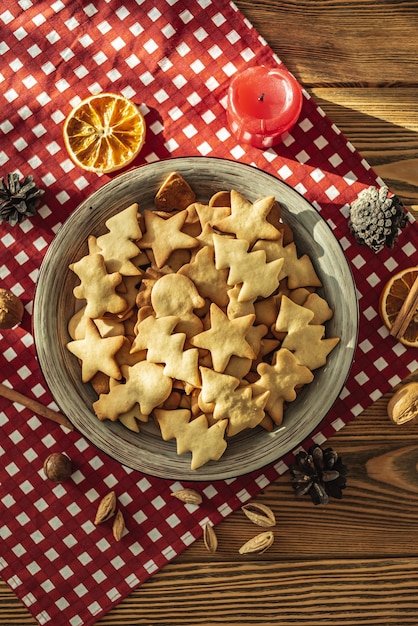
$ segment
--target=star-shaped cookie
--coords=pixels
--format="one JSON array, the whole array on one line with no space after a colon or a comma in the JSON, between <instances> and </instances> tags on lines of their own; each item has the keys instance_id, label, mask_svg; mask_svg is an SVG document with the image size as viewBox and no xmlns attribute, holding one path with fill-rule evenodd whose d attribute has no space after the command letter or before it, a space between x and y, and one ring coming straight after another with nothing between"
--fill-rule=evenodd
<instances>
[{"instance_id":1,"label":"star-shaped cookie","mask_svg":"<svg viewBox=\"0 0 418 626\"><path fill-rule=\"evenodd\" d=\"M114 379L121 379L121 373L118 365L115 356L124 343L124 336L108 337L102 338L94 322L90 319L86 318L84 327L85 331L85 335L83 339L68 342L66 346L71 353L81 360L82 366L82 381L87 382L91 380L96 373L100 371Z\"/></svg>"},{"instance_id":2,"label":"star-shaped cookie","mask_svg":"<svg viewBox=\"0 0 418 626\"><path fill-rule=\"evenodd\" d=\"M197 215L198 215L202 230L206 224L212 226L216 222L230 215L230 207L226 206L225 207L205 205L200 203L195 203L195 208Z\"/></svg>"},{"instance_id":3,"label":"star-shaped cookie","mask_svg":"<svg viewBox=\"0 0 418 626\"><path fill-rule=\"evenodd\" d=\"M178 249L191 249L196 247L200 244L195 238L181 231L187 217L187 209L179 212L167 219L162 218L154 212L149 210L145 210L144 214L146 230L142 238L139 243L140 248L151 248L158 268L161 268L168 260L172 252Z\"/></svg>"},{"instance_id":4,"label":"star-shaped cookie","mask_svg":"<svg viewBox=\"0 0 418 626\"><path fill-rule=\"evenodd\" d=\"M246 198L236 191L232 190L230 195L231 201L231 214L228 216L215 222L214 226L223 232L230 233L234 233L238 239L244 239L248 241L251 246L258 239L277 239L280 235L280 231L268 222L266 218L272 208L275 201L274 196L265 197L260 199L253 203L249 202Z\"/></svg>"},{"instance_id":5,"label":"star-shaped cookie","mask_svg":"<svg viewBox=\"0 0 418 626\"><path fill-rule=\"evenodd\" d=\"M212 303L210 307L210 329L196 335L189 340L193 346L210 350L214 369L218 372L223 372L227 365L229 360L232 355L253 359L257 357L251 346L246 340L246 336L254 321L256 315L248 315L230 320L220 308L216 304Z\"/></svg>"}]
</instances>

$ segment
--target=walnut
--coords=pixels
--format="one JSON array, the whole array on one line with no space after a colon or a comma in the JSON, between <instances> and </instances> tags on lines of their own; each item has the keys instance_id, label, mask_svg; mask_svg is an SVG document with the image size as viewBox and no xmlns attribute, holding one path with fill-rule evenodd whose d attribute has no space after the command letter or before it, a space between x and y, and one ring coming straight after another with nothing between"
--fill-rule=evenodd
<instances>
[{"instance_id":1,"label":"walnut","mask_svg":"<svg viewBox=\"0 0 418 626\"><path fill-rule=\"evenodd\" d=\"M21 323L24 311L24 306L20 299L7 289L0 288L0 329L9 329Z\"/></svg>"},{"instance_id":2,"label":"walnut","mask_svg":"<svg viewBox=\"0 0 418 626\"><path fill-rule=\"evenodd\" d=\"M389 401L387 407L387 413L392 422L399 425L418 417L418 382L411 382L404 385L397 390Z\"/></svg>"},{"instance_id":3,"label":"walnut","mask_svg":"<svg viewBox=\"0 0 418 626\"><path fill-rule=\"evenodd\" d=\"M51 453L44 462L43 469L45 474L48 479L54 482L62 482L66 480L71 476L72 470L72 466L71 461L68 456L62 453Z\"/></svg>"}]
</instances>

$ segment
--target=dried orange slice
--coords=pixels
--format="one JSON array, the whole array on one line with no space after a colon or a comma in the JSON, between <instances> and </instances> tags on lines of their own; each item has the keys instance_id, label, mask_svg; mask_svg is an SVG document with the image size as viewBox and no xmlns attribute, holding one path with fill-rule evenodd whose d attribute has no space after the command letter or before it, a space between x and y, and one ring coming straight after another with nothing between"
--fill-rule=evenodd
<instances>
[{"instance_id":1,"label":"dried orange slice","mask_svg":"<svg viewBox=\"0 0 418 626\"><path fill-rule=\"evenodd\" d=\"M383 322L388 329L391 329L399 312L411 289L418 274L418 266L404 269L393 275L386 284L382 290L379 302L379 312ZM407 346L418 347L418 310L416 310L404 334L399 340L402 343Z\"/></svg>"},{"instance_id":2,"label":"dried orange slice","mask_svg":"<svg viewBox=\"0 0 418 626\"><path fill-rule=\"evenodd\" d=\"M70 113L64 122L63 131L64 144L70 156L74 163L85 170L100 173L109 173L122 168L131 163L139 153L144 143L146 127L144 118L134 103L121 95L106 92L90 96L80 102Z\"/></svg>"}]
</instances>

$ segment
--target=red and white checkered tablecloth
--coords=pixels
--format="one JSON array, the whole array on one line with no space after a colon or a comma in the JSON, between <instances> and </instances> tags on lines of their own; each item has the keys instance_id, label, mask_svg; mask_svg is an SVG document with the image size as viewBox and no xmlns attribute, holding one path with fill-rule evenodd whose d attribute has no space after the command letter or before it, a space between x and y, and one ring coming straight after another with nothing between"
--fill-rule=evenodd
<instances>
[{"instance_id":1,"label":"red and white checkered tablecloth","mask_svg":"<svg viewBox=\"0 0 418 626\"><path fill-rule=\"evenodd\" d=\"M26 310L21 327L0 333L0 381L55 408L38 367L31 330L32 301L39 269L47 248L62 223L85 197L109 180L77 169L68 158L62 139L62 123L72 106L87 95L105 90L119 92L136 101L145 117L149 134L136 166L169 157L198 155L223 157L254 165L287 182L309 200L325 218L340 241L355 276L361 313L359 341L352 372L340 397L315 434L305 444L324 441L417 367L417 352L391 339L378 317L377 306L381 286L392 272L417 262L418 228L411 218L394 250L372 251L355 243L347 228L348 205L364 187L383 183L305 91L300 121L282 145L263 151L238 144L227 128L225 112L226 89L233 74L249 65L282 63L234 5L215 0L117 0L73 2L69 0L22 0L0 10L0 177L16 170L23 177L31 172L45 192L37 215L12 228L7 222L0 225L0 282L23 300ZM64 623L74 626L91 625L123 598L199 538L207 519L216 524L286 471L291 455L266 468L234 480L193 484L205 497L199 509L170 498L171 491L181 485L124 468L91 445L85 438L41 418L21 406L0 398L0 573L40 624ZM93 520L99 499L114 488L127 520L127 532L119 543L113 541L109 525L94 527ZM55 485L44 479L41 465L50 451L66 451L76 468L70 481Z\"/></svg>"}]
</instances>

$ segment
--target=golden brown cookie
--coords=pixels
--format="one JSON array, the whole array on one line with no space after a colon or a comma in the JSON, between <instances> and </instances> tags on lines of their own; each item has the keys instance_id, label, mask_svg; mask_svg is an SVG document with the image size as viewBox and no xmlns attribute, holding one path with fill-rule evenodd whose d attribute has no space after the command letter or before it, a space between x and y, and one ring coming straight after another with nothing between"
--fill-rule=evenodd
<instances>
[{"instance_id":1,"label":"golden brown cookie","mask_svg":"<svg viewBox=\"0 0 418 626\"><path fill-rule=\"evenodd\" d=\"M89 254L69 266L72 271L80 278L81 283L74 288L74 296L79 299L86 299L86 305L85 316L92 318L98 318L103 316L107 312L116 314L121 313L126 310L127 304L124 298L120 295L116 293L116 287L122 282L122 277L120 273L116 272L108 274L103 256L100 254Z\"/></svg>"},{"instance_id":2,"label":"golden brown cookie","mask_svg":"<svg viewBox=\"0 0 418 626\"><path fill-rule=\"evenodd\" d=\"M98 237L96 243L105 260L106 268L109 273L116 272L126 276L135 276L140 275L141 270L131 261L141 253L134 241L140 239L142 235L137 218L138 206L135 202L127 208L108 219L105 223L108 232Z\"/></svg>"},{"instance_id":3,"label":"golden brown cookie","mask_svg":"<svg viewBox=\"0 0 418 626\"><path fill-rule=\"evenodd\" d=\"M325 329L323 325L318 325L312 324L314 312L293 302L286 296L282 296L279 313L275 325L276 331L287 333L282 342L282 348L286 348L293 352L299 363L313 370L325 364L327 356L340 340L337 338L324 338L325 334Z\"/></svg>"},{"instance_id":4,"label":"golden brown cookie","mask_svg":"<svg viewBox=\"0 0 418 626\"><path fill-rule=\"evenodd\" d=\"M215 303L220 307L226 306L229 300L227 291L229 287L226 281L229 270L220 270L216 269L214 259L214 249L209 246L205 246L198 251L191 262L183 266L177 273L188 277L194 284L202 297L206 298Z\"/></svg>"},{"instance_id":5,"label":"golden brown cookie","mask_svg":"<svg viewBox=\"0 0 418 626\"><path fill-rule=\"evenodd\" d=\"M161 317L174 315L178 317L178 322L176 328L176 332L184 332L188 338L202 331L202 323L199 317L195 314L195 310L205 306L205 300L199 293L193 281L185 275L178 273L172 273L161 277L152 287L151 296L151 304L157 317Z\"/></svg>"},{"instance_id":6,"label":"golden brown cookie","mask_svg":"<svg viewBox=\"0 0 418 626\"><path fill-rule=\"evenodd\" d=\"M142 361L132 366L122 366L122 372L125 382L112 386L108 394L102 394L97 401L93 403L94 411L100 420L107 420L116 421L120 415L129 411L138 403L142 415L149 415L153 409L163 403L171 393L172 387L172 380L163 374L163 366L146 361Z\"/></svg>"},{"instance_id":7,"label":"golden brown cookie","mask_svg":"<svg viewBox=\"0 0 418 626\"><path fill-rule=\"evenodd\" d=\"M203 414L191 420L191 412L186 409L180 409L173 411L168 411L157 409L154 412L155 418L161 430L162 437L164 441L168 441L172 439L176 439L178 454L192 453L191 467L192 471L197 469L211 460L216 461L222 456L227 447L224 435L227 424L227 420L221 420L209 427L207 417Z\"/></svg>"},{"instance_id":8,"label":"golden brown cookie","mask_svg":"<svg viewBox=\"0 0 418 626\"><path fill-rule=\"evenodd\" d=\"M219 372L223 371L227 365L232 355L253 359L256 356L251 345L247 342L246 337L256 316L250 315L229 320L227 316L216 304L212 303L210 307L210 329L196 335L190 338L191 345L201 348L209 350L211 354L214 369Z\"/></svg>"},{"instance_id":9,"label":"golden brown cookie","mask_svg":"<svg viewBox=\"0 0 418 626\"><path fill-rule=\"evenodd\" d=\"M281 424L283 419L283 411L284 403L293 401L296 397L296 388L301 385L308 384L313 381L313 374L308 368L300 364L296 357L287 349L281 348L276 352L273 364L260 363L256 369L261 378L254 384L261 389L268 390L270 393L265 408L277 426Z\"/></svg>"},{"instance_id":10,"label":"golden brown cookie","mask_svg":"<svg viewBox=\"0 0 418 626\"><path fill-rule=\"evenodd\" d=\"M85 322L85 331L84 338L67 343L66 348L80 359L82 371L82 381L87 382L91 380L96 373L100 371L113 378L117 379L121 378L121 373L117 362L115 356L123 344L124 340L123 336L110 337L102 338L96 326L92 320L87 318Z\"/></svg>"},{"instance_id":11,"label":"golden brown cookie","mask_svg":"<svg viewBox=\"0 0 418 626\"><path fill-rule=\"evenodd\" d=\"M183 210L195 201L196 199L195 193L187 181L177 172L172 172L164 180L157 192L154 200L154 204L157 209L168 211L179 210Z\"/></svg>"},{"instance_id":12,"label":"golden brown cookie","mask_svg":"<svg viewBox=\"0 0 418 626\"><path fill-rule=\"evenodd\" d=\"M213 238L215 253L215 264L217 269L230 268L227 281L230 286L242 285L237 301L251 300L261 296L268 297L276 290L279 284L279 277L285 259L277 259L270 262L266 262L266 254L264 250L248 251L249 242L242 239L231 239L215 234Z\"/></svg>"},{"instance_id":13,"label":"golden brown cookie","mask_svg":"<svg viewBox=\"0 0 418 626\"><path fill-rule=\"evenodd\" d=\"M274 204L275 200L274 196L262 198L253 203L249 202L244 196L234 190L230 192L231 204L231 214L228 216L215 222L214 226L222 232L235 234L238 239L243 239L252 244L258 239L277 239L280 235L280 231L266 219Z\"/></svg>"},{"instance_id":14,"label":"golden brown cookie","mask_svg":"<svg viewBox=\"0 0 418 626\"><path fill-rule=\"evenodd\" d=\"M214 403L213 416L215 420L228 420L227 433L231 437L248 428L253 428L261 422L266 414L264 410L269 394L267 390L254 396L252 385L247 385L239 388L240 380L232 376L216 372L208 368L201 368L202 386L201 396L203 403Z\"/></svg>"}]
</instances>

